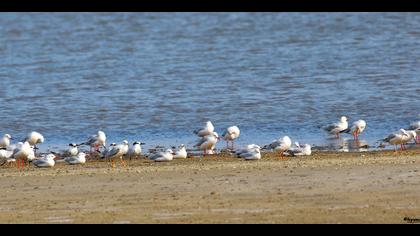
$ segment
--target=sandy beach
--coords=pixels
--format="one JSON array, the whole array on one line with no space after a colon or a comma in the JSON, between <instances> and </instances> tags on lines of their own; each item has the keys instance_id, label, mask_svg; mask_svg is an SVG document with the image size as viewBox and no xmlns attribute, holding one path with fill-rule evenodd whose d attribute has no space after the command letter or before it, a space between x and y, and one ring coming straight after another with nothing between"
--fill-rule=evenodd
<instances>
[{"instance_id":1,"label":"sandy beach","mask_svg":"<svg viewBox=\"0 0 420 236\"><path fill-rule=\"evenodd\" d=\"M407 223L404 218L420 218L420 151L416 149L397 153L386 151L354 153L316 152L310 157L302 158L292 158L283 161L272 154L264 154L260 161L246 161L222 155L202 159L192 158L165 163L154 163L144 159L129 162L127 168L119 167L112 169L108 163L101 161L92 161L83 166L70 166L60 162L53 169L37 169L32 166L21 172L13 167L0 167L0 183L2 187L0 207L0 223Z\"/></svg>"}]
</instances>

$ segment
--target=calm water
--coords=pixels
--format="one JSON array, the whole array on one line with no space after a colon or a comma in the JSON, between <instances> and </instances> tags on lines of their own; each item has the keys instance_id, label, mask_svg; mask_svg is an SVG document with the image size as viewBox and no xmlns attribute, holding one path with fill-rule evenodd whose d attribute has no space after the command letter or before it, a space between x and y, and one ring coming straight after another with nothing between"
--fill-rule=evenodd
<instances>
[{"instance_id":1,"label":"calm water","mask_svg":"<svg viewBox=\"0 0 420 236\"><path fill-rule=\"evenodd\" d=\"M208 119L212 120L218 132L229 125L237 124L242 132L239 143L266 143L287 133L293 140L320 145L329 145L332 141L317 127L337 120L342 115L347 115L351 120L366 119L369 127L362 136L369 144L419 118L420 108L420 14L416 13L272 13L195 14L191 13L122 13L118 14L78 13L0 13L0 99L2 114L0 121L0 133L8 132L19 138L32 130L41 131L46 137L45 148L63 147L70 142L79 142L100 129L106 130L110 141L119 142L123 139L137 139L146 142L148 146L186 143L190 146L196 140L191 131L200 126Z\"/></svg>"}]
</instances>

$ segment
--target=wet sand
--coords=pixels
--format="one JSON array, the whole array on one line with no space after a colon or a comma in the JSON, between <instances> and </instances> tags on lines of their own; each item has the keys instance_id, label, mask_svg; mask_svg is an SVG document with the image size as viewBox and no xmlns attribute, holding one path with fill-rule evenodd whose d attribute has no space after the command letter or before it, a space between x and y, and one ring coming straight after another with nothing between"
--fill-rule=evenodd
<instances>
[{"instance_id":1,"label":"wet sand","mask_svg":"<svg viewBox=\"0 0 420 236\"><path fill-rule=\"evenodd\" d=\"M293 158L283 161L271 154L264 154L260 161L246 161L222 155L203 159L193 158L165 163L154 163L144 159L129 162L129 167L112 169L108 163L100 161L92 161L83 166L69 166L61 162L51 169L37 169L33 167L20 171L12 167L0 167L0 183L2 187L0 194L0 223L405 223L404 217L420 218L420 150L416 149L395 154L391 151L353 153L315 152L311 157L301 158Z\"/></svg>"}]
</instances>

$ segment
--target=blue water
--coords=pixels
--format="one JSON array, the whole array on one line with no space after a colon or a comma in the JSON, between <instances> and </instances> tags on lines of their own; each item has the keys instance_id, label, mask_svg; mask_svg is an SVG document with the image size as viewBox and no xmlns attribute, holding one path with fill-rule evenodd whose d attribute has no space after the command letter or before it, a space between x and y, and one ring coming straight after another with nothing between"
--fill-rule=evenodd
<instances>
[{"instance_id":1,"label":"blue water","mask_svg":"<svg viewBox=\"0 0 420 236\"><path fill-rule=\"evenodd\" d=\"M338 120L341 115L347 115L351 121L364 118L369 126L360 138L372 145L379 139L420 118L420 14L416 13L0 13L0 102L1 106L0 133L10 133L19 139L33 129L47 136L43 148L63 148L70 142L80 142L100 128L107 133L110 142L120 142L124 139L144 141L148 146L163 145L194 144L196 139L192 131L211 119L220 134L226 126L236 124L242 129L239 144L254 143L263 144L287 134L295 141L319 145L329 145L332 141L318 127Z\"/></svg>"}]
</instances>

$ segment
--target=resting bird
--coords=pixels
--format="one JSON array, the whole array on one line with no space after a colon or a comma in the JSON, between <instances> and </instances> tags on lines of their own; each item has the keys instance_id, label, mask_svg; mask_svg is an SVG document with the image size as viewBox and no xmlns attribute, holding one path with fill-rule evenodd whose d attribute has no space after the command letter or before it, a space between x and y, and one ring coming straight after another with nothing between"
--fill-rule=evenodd
<instances>
[{"instance_id":1,"label":"resting bird","mask_svg":"<svg viewBox=\"0 0 420 236\"><path fill-rule=\"evenodd\" d=\"M86 154L82 152L80 153L79 153L75 156L66 157L64 160L66 162L71 165L81 164L85 164L86 162Z\"/></svg>"},{"instance_id":2,"label":"resting bird","mask_svg":"<svg viewBox=\"0 0 420 236\"><path fill-rule=\"evenodd\" d=\"M279 152L280 154L281 159L283 159L283 152L287 151L291 147L292 143L291 139L287 136L284 136L283 138L276 140L275 140L270 144L263 147L265 149L271 149L275 152Z\"/></svg>"},{"instance_id":3,"label":"resting bird","mask_svg":"<svg viewBox=\"0 0 420 236\"><path fill-rule=\"evenodd\" d=\"M347 117L343 116L342 115L339 122L326 126L323 129L331 134L335 135L338 139L339 137L340 132L341 132L347 129L348 127Z\"/></svg>"},{"instance_id":4,"label":"resting bird","mask_svg":"<svg viewBox=\"0 0 420 236\"><path fill-rule=\"evenodd\" d=\"M340 133L349 133L353 134L354 140L358 140L359 135L365 130L366 126L366 122L363 120L357 120L359 121L355 121L351 127L344 130L340 131Z\"/></svg>"},{"instance_id":5,"label":"resting bird","mask_svg":"<svg viewBox=\"0 0 420 236\"><path fill-rule=\"evenodd\" d=\"M106 144L106 134L102 131L97 131L99 132L95 135L90 136L88 140L86 142L79 144L79 146L86 145L91 147L91 153L93 148L95 148L96 151L99 151L100 146L105 148Z\"/></svg>"},{"instance_id":6,"label":"resting bird","mask_svg":"<svg viewBox=\"0 0 420 236\"><path fill-rule=\"evenodd\" d=\"M186 159L187 157L187 153L186 148L184 144L181 144L179 147L179 148L176 152L173 158L176 159Z\"/></svg>"},{"instance_id":7,"label":"resting bird","mask_svg":"<svg viewBox=\"0 0 420 236\"><path fill-rule=\"evenodd\" d=\"M304 144L302 148L298 142L295 142L296 148L291 149L287 151L287 154L293 156L307 156L311 155L312 151L311 150L311 145L307 144Z\"/></svg>"},{"instance_id":8,"label":"resting bird","mask_svg":"<svg viewBox=\"0 0 420 236\"><path fill-rule=\"evenodd\" d=\"M236 126L231 126L226 129L222 135L223 139L227 142L227 147L228 149L229 140L232 144L232 151L234 148L234 140L238 138L240 134L240 131L238 127Z\"/></svg>"},{"instance_id":9,"label":"resting bird","mask_svg":"<svg viewBox=\"0 0 420 236\"><path fill-rule=\"evenodd\" d=\"M261 147L255 144L250 144L245 147L246 148L240 149L235 151L234 153L236 156L237 157L241 157L240 155L249 151L253 149L261 149Z\"/></svg>"},{"instance_id":10,"label":"resting bird","mask_svg":"<svg viewBox=\"0 0 420 236\"><path fill-rule=\"evenodd\" d=\"M415 139L417 135L415 131L407 131L403 129L400 129L399 131L389 135L389 136L384 139L380 140L383 141L387 142L390 144L395 146L395 149L393 150L397 151L397 145L400 145L401 149L402 150L406 149L405 144L409 142L410 140Z\"/></svg>"},{"instance_id":11,"label":"resting bird","mask_svg":"<svg viewBox=\"0 0 420 236\"><path fill-rule=\"evenodd\" d=\"M251 149L250 149L245 152L244 152L239 155L239 157L244 158L246 160L257 160L261 159L261 155L260 148L256 147Z\"/></svg>"},{"instance_id":12,"label":"resting bird","mask_svg":"<svg viewBox=\"0 0 420 236\"><path fill-rule=\"evenodd\" d=\"M57 157L53 154L49 154L41 158L37 159L36 159L32 162L34 166L41 168L44 167L54 167L55 163L55 160L53 160Z\"/></svg>"},{"instance_id":13,"label":"resting bird","mask_svg":"<svg viewBox=\"0 0 420 236\"><path fill-rule=\"evenodd\" d=\"M212 121L207 121L205 126L202 128L195 130L194 129L194 133L200 137L204 137L209 135L213 133L214 131L214 127L212 123L210 122Z\"/></svg>"},{"instance_id":14,"label":"resting bird","mask_svg":"<svg viewBox=\"0 0 420 236\"><path fill-rule=\"evenodd\" d=\"M214 149L216 144L219 139L217 132L211 132L213 133L200 139L198 143L194 146L197 147L201 150L203 150L203 156L205 156L207 154L214 154Z\"/></svg>"},{"instance_id":15,"label":"resting bird","mask_svg":"<svg viewBox=\"0 0 420 236\"><path fill-rule=\"evenodd\" d=\"M164 152L161 152L155 153L149 156L149 159L155 161L155 162L159 162L172 161L174 157L173 154L174 154L172 149L168 149Z\"/></svg>"}]
</instances>

